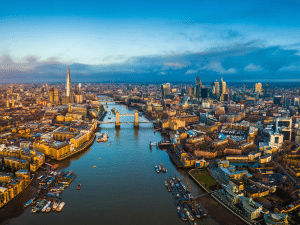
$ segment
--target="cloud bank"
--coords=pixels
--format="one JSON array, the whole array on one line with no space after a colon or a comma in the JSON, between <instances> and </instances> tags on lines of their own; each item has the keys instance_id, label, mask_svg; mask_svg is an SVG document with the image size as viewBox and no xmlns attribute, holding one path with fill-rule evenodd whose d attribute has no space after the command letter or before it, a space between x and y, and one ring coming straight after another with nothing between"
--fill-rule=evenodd
<instances>
[{"instance_id":1,"label":"cloud bank","mask_svg":"<svg viewBox=\"0 0 300 225\"><path fill-rule=\"evenodd\" d=\"M12 58L9 54L4 54L0 56L0 83L25 82L61 82L65 80L68 65L71 71L72 81L77 82L102 82L114 80L119 82L164 81L193 81L196 74L200 75L203 81L212 81L221 77L227 81L233 81L258 80L262 79L271 81L279 80L283 78L294 79L299 79L300 67L300 55L298 50L284 49L279 46L271 46L265 47L259 40L245 43L236 43L230 46L214 48L201 52L187 52L183 54L154 55L137 57L131 57L119 63L92 65L84 64L73 62L74 63L60 61L59 58L49 58L45 60L41 60L35 56L28 56L22 59L17 60ZM239 34L232 33L229 35L234 36ZM125 57L121 55L120 58Z\"/></svg>"}]
</instances>

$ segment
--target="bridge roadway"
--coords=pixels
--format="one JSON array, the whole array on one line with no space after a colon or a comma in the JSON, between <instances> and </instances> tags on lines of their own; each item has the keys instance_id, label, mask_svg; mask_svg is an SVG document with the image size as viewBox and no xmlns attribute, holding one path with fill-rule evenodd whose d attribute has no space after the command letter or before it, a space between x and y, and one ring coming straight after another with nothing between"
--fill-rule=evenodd
<instances>
[{"instance_id":1,"label":"bridge roadway","mask_svg":"<svg viewBox=\"0 0 300 225\"><path fill-rule=\"evenodd\" d=\"M98 121L98 124L115 124L115 122L106 122ZM156 121L152 121L142 122L143 121L137 123L153 123ZM127 123L134 124L134 122L119 122L119 124L123 124Z\"/></svg>"},{"instance_id":2,"label":"bridge roadway","mask_svg":"<svg viewBox=\"0 0 300 225\"><path fill-rule=\"evenodd\" d=\"M113 103L114 102L119 103L123 101L105 101L99 100L99 102L109 103L112 102Z\"/></svg>"}]
</instances>

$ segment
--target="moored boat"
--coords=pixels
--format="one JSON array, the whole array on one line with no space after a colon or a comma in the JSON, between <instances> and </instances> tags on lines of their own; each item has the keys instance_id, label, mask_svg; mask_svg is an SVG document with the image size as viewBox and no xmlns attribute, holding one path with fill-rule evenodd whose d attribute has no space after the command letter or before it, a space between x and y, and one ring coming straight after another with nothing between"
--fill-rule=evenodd
<instances>
[{"instance_id":1,"label":"moored boat","mask_svg":"<svg viewBox=\"0 0 300 225\"><path fill-rule=\"evenodd\" d=\"M77 187L77 190L80 190L81 188L81 183L79 183Z\"/></svg>"},{"instance_id":2,"label":"moored boat","mask_svg":"<svg viewBox=\"0 0 300 225\"><path fill-rule=\"evenodd\" d=\"M61 202L56 210L56 211L60 212L64 206L66 204L63 202Z\"/></svg>"},{"instance_id":3,"label":"moored boat","mask_svg":"<svg viewBox=\"0 0 300 225\"><path fill-rule=\"evenodd\" d=\"M58 207L60 203L61 202L54 202L52 209L53 207L53 211L57 211L56 210Z\"/></svg>"},{"instance_id":4,"label":"moored boat","mask_svg":"<svg viewBox=\"0 0 300 225\"><path fill-rule=\"evenodd\" d=\"M165 181L165 186L168 187L169 186L168 179L167 177Z\"/></svg>"},{"instance_id":5,"label":"moored boat","mask_svg":"<svg viewBox=\"0 0 300 225\"><path fill-rule=\"evenodd\" d=\"M48 201L46 205L43 207L41 211L44 212L46 212L46 209L50 206L51 202L52 201Z\"/></svg>"},{"instance_id":6,"label":"moored boat","mask_svg":"<svg viewBox=\"0 0 300 225\"><path fill-rule=\"evenodd\" d=\"M33 199L31 199L25 203L24 207L28 207L33 201Z\"/></svg>"},{"instance_id":7,"label":"moored boat","mask_svg":"<svg viewBox=\"0 0 300 225\"><path fill-rule=\"evenodd\" d=\"M190 213L185 207L184 210L190 221L194 221L194 219Z\"/></svg>"},{"instance_id":8,"label":"moored boat","mask_svg":"<svg viewBox=\"0 0 300 225\"><path fill-rule=\"evenodd\" d=\"M54 170L58 168L59 166L60 165L56 164L52 166L51 169L52 170Z\"/></svg>"},{"instance_id":9,"label":"moored boat","mask_svg":"<svg viewBox=\"0 0 300 225\"><path fill-rule=\"evenodd\" d=\"M100 138L97 138L97 142L104 142L108 141L107 137L104 136Z\"/></svg>"},{"instance_id":10,"label":"moored boat","mask_svg":"<svg viewBox=\"0 0 300 225\"><path fill-rule=\"evenodd\" d=\"M177 208L177 212L180 217L183 221L187 221L187 218L179 206Z\"/></svg>"},{"instance_id":11,"label":"moored boat","mask_svg":"<svg viewBox=\"0 0 300 225\"><path fill-rule=\"evenodd\" d=\"M38 208L36 207L32 207L32 208L31 212L34 213L36 213Z\"/></svg>"},{"instance_id":12,"label":"moored boat","mask_svg":"<svg viewBox=\"0 0 300 225\"><path fill-rule=\"evenodd\" d=\"M47 213L50 212L53 206L53 203L51 201L50 205L46 208L46 211Z\"/></svg>"}]
</instances>

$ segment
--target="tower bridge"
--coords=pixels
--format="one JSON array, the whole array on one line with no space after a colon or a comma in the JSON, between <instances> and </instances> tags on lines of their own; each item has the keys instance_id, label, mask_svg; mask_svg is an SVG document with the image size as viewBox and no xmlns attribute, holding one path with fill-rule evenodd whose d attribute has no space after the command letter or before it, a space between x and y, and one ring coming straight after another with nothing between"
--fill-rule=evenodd
<instances>
[{"instance_id":1,"label":"tower bridge","mask_svg":"<svg viewBox=\"0 0 300 225\"><path fill-rule=\"evenodd\" d=\"M119 103L123 101L118 101L114 98L108 97L99 97L98 100L100 102L109 103L114 102Z\"/></svg>"},{"instance_id":2,"label":"tower bridge","mask_svg":"<svg viewBox=\"0 0 300 225\"><path fill-rule=\"evenodd\" d=\"M98 121L98 124L115 124L115 127L118 128L120 127L120 123L121 124L129 123L134 124L134 127L139 127L139 123L148 123L152 123L156 121L141 121L139 122L139 117L137 109L134 114L119 114L119 112L117 111L115 112L116 118L115 116L116 120L117 121L112 121L112 120L104 122L100 121ZM134 121L132 122L120 122L119 117L122 116L120 117L130 116L134 116Z\"/></svg>"}]
</instances>

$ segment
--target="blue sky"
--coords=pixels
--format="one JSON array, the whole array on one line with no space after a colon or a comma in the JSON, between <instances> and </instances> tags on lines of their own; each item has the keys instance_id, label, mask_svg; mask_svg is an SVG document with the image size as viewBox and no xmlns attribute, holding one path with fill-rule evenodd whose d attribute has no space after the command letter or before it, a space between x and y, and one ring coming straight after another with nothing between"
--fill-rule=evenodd
<instances>
[{"instance_id":1,"label":"blue sky","mask_svg":"<svg viewBox=\"0 0 300 225\"><path fill-rule=\"evenodd\" d=\"M0 77L3 83L16 81L17 77L41 81L49 79L49 74L57 80L64 79L66 72L66 67L70 66L74 78L99 81L112 79L119 80L151 79L160 80L193 80L195 75L200 75L203 80L210 81L222 77L229 80L239 79L243 81L282 79L296 80L300 81L299 75L300 69L300 15L298 11L300 5L299 1L199 1L75 1L18 1L0 0Z\"/></svg>"}]
</instances>

